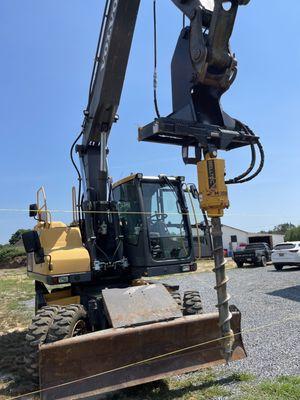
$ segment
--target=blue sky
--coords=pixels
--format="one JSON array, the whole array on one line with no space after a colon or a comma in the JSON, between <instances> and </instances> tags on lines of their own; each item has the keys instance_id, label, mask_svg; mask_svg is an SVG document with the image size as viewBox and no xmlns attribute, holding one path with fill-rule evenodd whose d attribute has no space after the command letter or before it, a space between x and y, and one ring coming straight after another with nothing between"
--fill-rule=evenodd
<instances>
[{"instance_id":1,"label":"blue sky","mask_svg":"<svg viewBox=\"0 0 300 400\"><path fill-rule=\"evenodd\" d=\"M82 111L86 105L88 86L103 7L104 0L0 0L0 25L1 47L0 82L1 91L0 102L1 137L0 176L0 209L26 209L28 204L35 201L35 192L41 184L46 187L49 209L69 210L71 206L71 186L76 183L76 177L69 159L69 148L82 123ZM252 183L230 187L231 208L226 212L225 223L253 231L269 228L278 223L289 221L300 223L298 207L300 191L299 180L298 120L300 112L298 67L300 63L300 47L297 42L300 32L299 16L300 4L297 0L289 2L292 11L284 11L280 0L265 1L252 0L249 6L240 9L232 41L232 47L239 61L239 73L235 83L223 99L223 107L230 114L247 123L262 139L266 153L266 166L263 173ZM142 0L141 6L119 112L120 120L110 135L110 170L115 180L137 171L149 174L185 175L188 181L196 181L196 172L194 166L184 166L179 148L155 144L137 143L137 128L151 121L154 116L152 93L153 53L152 46L152 0ZM159 64L159 104L162 116L171 112L170 62L182 22L181 14L169 0L158 0ZM33 225L26 212L0 211L0 242L4 243L16 229ZM228 176L244 171L249 161L249 151L243 149L226 154ZM55 213L54 218L69 221L69 214Z\"/></svg>"}]
</instances>

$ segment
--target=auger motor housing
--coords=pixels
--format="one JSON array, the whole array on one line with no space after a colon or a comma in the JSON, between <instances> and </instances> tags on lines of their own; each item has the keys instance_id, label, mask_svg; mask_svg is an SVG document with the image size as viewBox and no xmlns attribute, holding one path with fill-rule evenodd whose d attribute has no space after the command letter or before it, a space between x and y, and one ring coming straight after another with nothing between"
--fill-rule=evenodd
<instances>
[{"instance_id":1,"label":"auger motor housing","mask_svg":"<svg viewBox=\"0 0 300 400\"><path fill-rule=\"evenodd\" d=\"M225 160L209 156L208 154L203 161L198 162L197 167L200 198L201 208L206 211L209 217L222 217L224 214L224 209L229 208L228 191L225 182Z\"/></svg>"}]
</instances>

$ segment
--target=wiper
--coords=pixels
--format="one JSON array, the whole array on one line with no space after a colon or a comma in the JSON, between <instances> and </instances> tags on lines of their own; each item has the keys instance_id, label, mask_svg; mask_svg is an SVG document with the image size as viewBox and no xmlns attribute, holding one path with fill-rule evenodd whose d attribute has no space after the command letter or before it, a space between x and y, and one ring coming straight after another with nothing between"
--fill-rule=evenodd
<instances>
[{"instance_id":1,"label":"wiper","mask_svg":"<svg viewBox=\"0 0 300 400\"><path fill-rule=\"evenodd\" d=\"M180 199L180 196L177 196L177 192L175 187L170 180L165 174L163 177L167 184L170 188L171 189L173 194L176 199L176 202L179 206L182 213L187 213L188 211L182 199Z\"/></svg>"}]
</instances>

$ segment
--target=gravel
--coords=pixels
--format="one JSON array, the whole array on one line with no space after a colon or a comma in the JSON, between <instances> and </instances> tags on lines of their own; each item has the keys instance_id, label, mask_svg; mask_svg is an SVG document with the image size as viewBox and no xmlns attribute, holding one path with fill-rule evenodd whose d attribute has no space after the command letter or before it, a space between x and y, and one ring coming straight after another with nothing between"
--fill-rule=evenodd
<instances>
[{"instance_id":1,"label":"gravel","mask_svg":"<svg viewBox=\"0 0 300 400\"><path fill-rule=\"evenodd\" d=\"M248 357L244 360L230 364L230 372L245 372L253 374L260 379L270 378L282 375L300 375L300 269L286 268L279 272L275 271L273 265L266 268L250 268L228 270L227 273L230 279L229 284L229 291L232 297L231 303L236 305L242 312L242 329L246 330L266 326L254 332L244 333L243 338ZM183 276L175 276L167 280L168 283L179 284L181 291L188 290L200 290L205 312L214 311L216 302L216 293L214 288L214 273L201 273ZM226 368L228 373L228 367L221 367L220 369ZM276 325L268 326L275 323Z\"/></svg>"}]
</instances>

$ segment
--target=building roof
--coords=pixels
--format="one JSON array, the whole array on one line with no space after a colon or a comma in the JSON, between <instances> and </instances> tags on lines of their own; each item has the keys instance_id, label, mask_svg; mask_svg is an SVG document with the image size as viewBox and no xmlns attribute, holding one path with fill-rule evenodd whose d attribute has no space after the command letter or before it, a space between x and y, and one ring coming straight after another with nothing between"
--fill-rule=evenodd
<instances>
[{"instance_id":1,"label":"building roof","mask_svg":"<svg viewBox=\"0 0 300 400\"><path fill-rule=\"evenodd\" d=\"M284 237L284 234L274 233L251 233L249 232L248 234L251 238L251 236L255 236L262 237L270 235L273 236Z\"/></svg>"},{"instance_id":2,"label":"building roof","mask_svg":"<svg viewBox=\"0 0 300 400\"><path fill-rule=\"evenodd\" d=\"M250 233L246 231L238 228L234 227L224 224L222 224L222 226L227 227L231 229L232 229L242 232L246 234L248 234Z\"/></svg>"},{"instance_id":3,"label":"building roof","mask_svg":"<svg viewBox=\"0 0 300 400\"><path fill-rule=\"evenodd\" d=\"M231 225L222 224L222 226L227 227L246 234L250 237L253 236L261 236L261 237L270 235L274 236L283 237L285 236L283 234L273 233L261 233L249 232L235 227L229 226Z\"/></svg>"}]
</instances>

